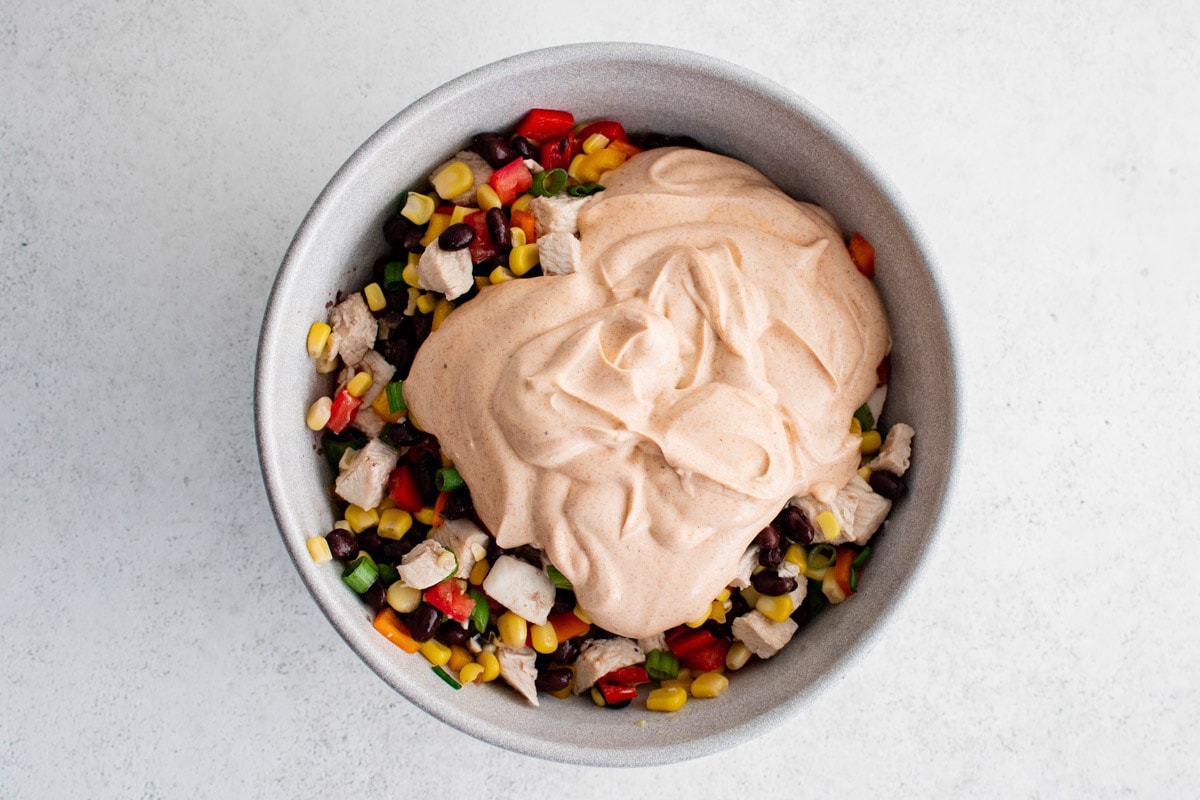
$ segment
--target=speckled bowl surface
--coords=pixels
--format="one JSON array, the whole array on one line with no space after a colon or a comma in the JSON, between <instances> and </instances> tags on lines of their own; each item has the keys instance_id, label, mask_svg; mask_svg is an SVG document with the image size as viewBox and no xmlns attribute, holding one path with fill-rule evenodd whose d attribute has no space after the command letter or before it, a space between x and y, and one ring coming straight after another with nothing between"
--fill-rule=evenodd
<instances>
[{"instance_id":1,"label":"speckled bowl surface","mask_svg":"<svg viewBox=\"0 0 1200 800\"><path fill-rule=\"evenodd\" d=\"M952 474L958 407L952 339L927 247L897 194L846 134L794 93L735 65L691 52L655 46L611 43L576 45L536 51L490 64L443 85L399 113L358 149L332 179L303 221L284 259L268 303L258 353L255 396L258 443L266 487L286 548L316 601L348 644L388 683L415 705L463 732L520 753L571 763L612 766L668 763L716 752L758 735L795 713L856 654L862 652L913 580L930 543ZM330 491L332 477L302 419L313 398L330 391L329 376L317 376L302 344L311 321L324 318L337 289L353 290L365 284L374 260L384 249L380 226L401 191L422 181L430 169L484 130L509 128L531 107L568 108L580 119L614 118L630 129L692 135L707 146L752 164L793 196L823 205L847 231L861 231L878 250L878 283L893 325L893 374L883 422L905 420L917 430L908 496L893 512L862 593L820 617L776 657L736 673L731 690L718 699L690 703L678 713L603 712L587 702L544 701L539 710L501 686L452 691L434 675L423 658L406 654L372 630L370 613L342 582L338 563L314 564L306 551L305 538L329 532L334 520Z\"/></svg>"}]
</instances>

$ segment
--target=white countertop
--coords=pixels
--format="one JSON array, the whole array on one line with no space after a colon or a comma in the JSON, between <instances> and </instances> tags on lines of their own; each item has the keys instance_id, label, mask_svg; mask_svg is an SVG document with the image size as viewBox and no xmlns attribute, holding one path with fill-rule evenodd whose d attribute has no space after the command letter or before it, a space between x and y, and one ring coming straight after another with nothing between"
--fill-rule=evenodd
<instances>
[{"instance_id":1,"label":"white countertop","mask_svg":"<svg viewBox=\"0 0 1200 800\"><path fill-rule=\"evenodd\" d=\"M1200 788L1200 625L1195 450L1200 441L1200 266L1200 11L1190 3L918 4L880 10L865 4L505 4L506 17L473 5L381 3L328 13L309 3L130 3L20 3L0 11L0 314L3 474L0 501L0 797L216 797L383 796L546 797L1011 796L1184 796ZM871 650L789 724L733 751L677 766L638 770L581 769L520 757L467 738L406 703L354 657L306 593L276 534L254 452L251 393L257 332L275 270L306 209L346 156L399 108L466 69L540 45L630 38L691 48L740 63L802 93L860 141L906 195L937 253L958 332L966 398L961 471L941 538L907 603Z\"/></svg>"}]
</instances>

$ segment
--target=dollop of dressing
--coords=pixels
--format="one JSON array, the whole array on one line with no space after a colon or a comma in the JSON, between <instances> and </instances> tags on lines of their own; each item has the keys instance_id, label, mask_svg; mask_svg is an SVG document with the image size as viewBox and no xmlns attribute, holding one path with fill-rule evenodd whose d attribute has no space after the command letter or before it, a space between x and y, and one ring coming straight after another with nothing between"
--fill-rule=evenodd
<instances>
[{"instance_id":1,"label":"dollop of dressing","mask_svg":"<svg viewBox=\"0 0 1200 800\"><path fill-rule=\"evenodd\" d=\"M404 392L420 425L435 435L470 487L477 514L503 547L535 544L572 583L580 604L598 626L621 635L639 638L700 617L735 573L739 558L756 535L794 495L829 499L853 476L859 460L859 437L849 433L850 418L876 386L876 366L891 347L887 319L875 286L855 269L832 218L823 209L791 199L754 168L733 159L693 149L666 148L640 153L604 178L605 187L579 214L583 264L574 274L516 280L488 288L452 314L420 348Z\"/></svg>"}]
</instances>

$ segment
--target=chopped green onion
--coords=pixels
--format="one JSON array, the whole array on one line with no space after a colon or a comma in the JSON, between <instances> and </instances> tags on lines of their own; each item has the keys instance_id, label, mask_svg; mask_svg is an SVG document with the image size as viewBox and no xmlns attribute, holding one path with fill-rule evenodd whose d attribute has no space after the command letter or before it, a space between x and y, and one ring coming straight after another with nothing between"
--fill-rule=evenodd
<instances>
[{"instance_id":1,"label":"chopped green onion","mask_svg":"<svg viewBox=\"0 0 1200 800\"><path fill-rule=\"evenodd\" d=\"M858 586L859 573L858 568L851 565L849 584L852 592L857 592Z\"/></svg>"},{"instance_id":2,"label":"chopped green onion","mask_svg":"<svg viewBox=\"0 0 1200 800\"><path fill-rule=\"evenodd\" d=\"M655 649L646 654L645 667L648 676L654 680L669 680L677 678L679 673L679 663L676 657L668 651Z\"/></svg>"},{"instance_id":3,"label":"chopped green onion","mask_svg":"<svg viewBox=\"0 0 1200 800\"><path fill-rule=\"evenodd\" d=\"M403 381L397 381L387 384L385 389L389 410L393 414L398 412L407 410L407 406L403 394Z\"/></svg>"},{"instance_id":4,"label":"chopped green onion","mask_svg":"<svg viewBox=\"0 0 1200 800\"><path fill-rule=\"evenodd\" d=\"M433 666L432 671L441 679L455 690L461 689L461 684L439 666Z\"/></svg>"},{"instance_id":5,"label":"chopped green onion","mask_svg":"<svg viewBox=\"0 0 1200 800\"><path fill-rule=\"evenodd\" d=\"M481 633L485 633L490 617L490 608L485 594L480 590L472 587L469 591L469 596L475 601L475 605L470 615L470 620L477 632Z\"/></svg>"},{"instance_id":6,"label":"chopped green onion","mask_svg":"<svg viewBox=\"0 0 1200 800\"><path fill-rule=\"evenodd\" d=\"M438 470L435 475L435 486L438 492L449 492L454 491L463 487L465 483L457 470L451 467L445 467Z\"/></svg>"},{"instance_id":7,"label":"chopped green onion","mask_svg":"<svg viewBox=\"0 0 1200 800\"><path fill-rule=\"evenodd\" d=\"M369 556L364 555L357 558L348 565L342 575L344 582L357 593L361 594L367 591L375 582L378 577L378 569L373 561Z\"/></svg>"},{"instance_id":8,"label":"chopped green onion","mask_svg":"<svg viewBox=\"0 0 1200 800\"><path fill-rule=\"evenodd\" d=\"M403 262L390 262L385 265L384 271L383 288L388 291L400 291L406 287L402 274L406 264Z\"/></svg>"},{"instance_id":9,"label":"chopped green onion","mask_svg":"<svg viewBox=\"0 0 1200 800\"><path fill-rule=\"evenodd\" d=\"M546 573L553 585L558 589L573 590L572 584L556 567L551 564L547 564L545 568Z\"/></svg>"},{"instance_id":10,"label":"chopped green onion","mask_svg":"<svg viewBox=\"0 0 1200 800\"><path fill-rule=\"evenodd\" d=\"M867 403L865 403L855 411L853 417L859 421L863 432L866 432L875 429L876 421L872 412Z\"/></svg>"},{"instance_id":11,"label":"chopped green onion","mask_svg":"<svg viewBox=\"0 0 1200 800\"><path fill-rule=\"evenodd\" d=\"M393 566L388 564L377 564L378 580L386 587L399 580L398 570Z\"/></svg>"},{"instance_id":12,"label":"chopped green onion","mask_svg":"<svg viewBox=\"0 0 1200 800\"><path fill-rule=\"evenodd\" d=\"M539 197L559 195L567 186L568 176L566 171L560 168L550 170L541 172L534 175L532 185L529 191L531 195Z\"/></svg>"},{"instance_id":13,"label":"chopped green onion","mask_svg":"<svg viewBox=\"0 0 1200 800\"><path fill-rule=\"evenodd\" d=\"M605 189L603 185L596 183L585 183L569 187L566 191L568 195L576 198L585 197Z\"/></svg>"},{"instance_id":14,"label":"chopped green onion","mask_svg":"<svg viewBox=\"0 0 1200 800\"><path fill-rule=\"evenodd\" d=\"M871 555L871 546L866 546L854 559L852 562L852 566L856 568L860 568L866 564Z\"/></svg>"},{"instance_id":15,"label":"chopped green onion","mask_svg":"<svg viewBox=\"0 0 1200 800\"><path fill-rule=\"evenodd\" d=\"M349 438L342 438L328 431L322 439L322 450L332 468L336 471L341 460L346 450L351 448L359 450L366 446L368 440L365 435L355 431L353 436Z\"/></svg>"},{"instance_id":16,"label":"chopped green onion","mask_svg":"<svg viewBox=\"0 0 1200 800\"><path fill-rule=\"evenodd\" d=\"M835 547L827 543L823 543L815 546L809 551L807 559L809 568L816 570L826 569L835 563L837 556L837 551Z\"/></svg>"}]
</instances>

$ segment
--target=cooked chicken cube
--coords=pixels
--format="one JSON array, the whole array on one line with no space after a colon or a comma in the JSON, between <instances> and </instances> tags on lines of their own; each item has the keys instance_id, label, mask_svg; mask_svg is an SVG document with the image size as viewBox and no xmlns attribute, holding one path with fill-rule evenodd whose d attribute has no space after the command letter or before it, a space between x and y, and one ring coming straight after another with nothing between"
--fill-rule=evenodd
<instances>
[{"instance_id":1,"label":"cooked chicken cube","mask_svg":"<svg viewBox=\"0 0 1200 800\"><path fill-rule=\"evenodd\" d=\"M644 653L648 653L653 650L662 650L664 651L668 649L665 637L665 633L659 633L652 636L637 639L637 645Z\"/></svg>"},{"instance_id":2,"label":"cooked chicken cube","mask_svg":"<svg viewBox=\"0 0 1200 800\"><path fill-rule=\"evenodd\" d=\"M579 694L588 689L601 677L612 671L645 662L645 655L636 641L625 638L614 638L601 640L591 640L585 644L575 664L575 676L574 693Z\"/></svg>"},{"instance_id":3,"label":"cooked chicken cube","mask_svg":"<svg viewBox=\"0 0 1200 800\"><path fill-rule=\"evenodd\" d=\"M444 520L442 524L433 530L432 538L454 553L458 561L458 570L455 577L462 578L468 577L479 558L486 554L486 549L490 536L468 518Z\"/></svg>"},{"instance_id":4,"label":"cooked chicken cube","mask_svg":"<svg viewBox=\"0 0 1200 800\"><path fill-rule=\"evenodd\" d=\"M866 465L869 469L891 472L901 477L910 467L911 443L915 433L912 427L904 423L897 423L892 425L878 454Z\"/></svg>"},{"instance_id":5,"label":"cooked chicken cube","mask_svg":"<svg viewBox=\"0 0 1200 800\"><path fill-rule=\"evenodd\" d=\"M849 483L838 493L830 504L823 504L811 497L798 498L795 503L807 516L816 530L821 531L815 520L822 511L831 510L841 526L838 536L827 541L835 545L849 542L861 545L866 543L885 520L891 507L890 501L873 492L868 484L859 475L854 475Z\"/></svg>"},{"instance_id":6,"label":"cooked chicken cube","mask_svg":"<svg viewBox=\"0 0 1200 800\"><path fill-rule=\"evenodd\" d=\"M377 323L361 293L354 293L333 308L330 313L330 355L340 355L344 363L356 368L366 353L373 346L378 330Z\"/></svg>"},{"instance_id":7,"label":"cooked chicken cube","mask_svg":"<svg viewBox=\"0 0 1200 800\"><path fill-rule=\"evenodd\" d=\"M537 670L535 664L536 652L530 647L514 648L502 645L497 648L496 654L500 667L500 674L508 684L535 706L539 705L536 687Z\"/></svg>"},{"instance_id":8,"label":"cooked chicken cube","mask_svg":"<svg viewBox=\"0 0 1200 800\"><path fill-rule=\"evenodd\" d=\"M393 377L397 369L380 354L372 349L364 354L358 366L359 371L368 372L372 378L372 384L362 396L363 408L369 408Z\"/></svg>"},{"instance_id":9,"label":"cooked chicken cube","mask_svg":"<svg viewBox=\"0 0 1200 800\"><path fill-rule=\"evenodd\" d=\"M500 557L492 566L483 584L484 591L498 602L533 624L544 624L553 606L555 595L555 588L545 572L515 557L506 555Z\"/></svg>"},{"instance_id":10,"label":"cooked chicken cube","mask_svg":"<svg viewBox=\"0 0 1200 800\"><path fill-rule=\"evenodd\" d=\"M734 589L743 589L750 586L754 568L758 565L758 558L760 549L759 545L752 543L740 559L734 577L729 581L728 586Z\"/></svg>"},{"instance_id":11,"label":"cooked chicken cube","mask_svg":"<svg viewBox=\"0 0 1200 800\"><path fill-rule=\"evenodd\" d=\"M538 238L537 242L540 262L545 275L565 275L574 273L582 260L581 242L572 234L563 232L552 232Z\"/></svg>"},{"instance_id":12,"label":"cooked chicken cube","mask_svg":"<svg viewBox=\"0 0 1200 800\"><path fill-rule=\"evenodd\" d=\"M452 198L450 202L455 205L469 207L475 206L477 201L476 194L479 186L488 182L494 171L482 157L471 151L459 151L452 159L441 164L429 174L431 178L455 161L459 161L463 163L470 169L473 179L472 187L465 192Z\"/></svg>"},{"instance_id":13,"label":"cooked chicken cube","mask_svg":"<svg viewBox=\"0 0 1200 800\"><path fill-rule=\"evenodd\" d=\"M378 436L386 424L382 418L370 407L361 407L351 425L356 429L364 433L369 437L373 438Z\"/></svg>"},{"instance_id":14,"label":"cooked chicken cube","mask_svg":"<svg viewBox=\"0 0 1200 800\"><path fill-rule=\"evenodd\" d=\"M396 466L399 456L397 451L377 439L372 439L360 450L341 472L335 482L335 492L341 498L364 509L373 509L382 501L389 476Z\"/></svg>"},{"instance_id":15,"label":"cooked chicken cube","mask_svg":"<svg viewBox=\"0 0 1200 800\"><path fill-rule=\"evenodd\" d=\"M775 622L756 610L735 619L732 624L732 633L735 639L740 640L752 652L760 658L766 659L774 655L788 643L798 629L798 624L789 618L782 622Z\"/></svg>"},{"instance_id":16,"label":"cooked chicken cube","mask_svg":"<svg viewBox=\"0 0 1200 800\"><path fill-rule=\"evenodd\" d=\"M474 285L470 252L468 248L452 251L446 251L435 241L429 245L421 256L416 267L419 280L424 288L444 294L448 299L453 300L468 292Z\"/></svg>"},{"instance_id":17,"label":"cooked chicken cube","mask_svg":"<svg viewBox=\"0 0 1200 800\"><path fill-rule=\"evenodd\" d=\"M539 238L551 233L561 232L573 235L578 232L578 216L583 206L590 201L590 197L577 198L563 197L534 197L529 204L529 212L535 216L535 232Z\"/></svg>"},{"instance_id":18,"label":"cooked chicken cube","mask_svg":"<svg viewBox=\"0 0 1200 800\"><path fill-rule=\"evenodd\" d=\"M452 552L444 548L442 544L432 539L428 539L419 544L403 557L397 571L400 577L406 585L421 590L431 587L445 579L455 572L455 558Z\"/></svg>"}]
</instances>

